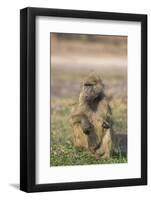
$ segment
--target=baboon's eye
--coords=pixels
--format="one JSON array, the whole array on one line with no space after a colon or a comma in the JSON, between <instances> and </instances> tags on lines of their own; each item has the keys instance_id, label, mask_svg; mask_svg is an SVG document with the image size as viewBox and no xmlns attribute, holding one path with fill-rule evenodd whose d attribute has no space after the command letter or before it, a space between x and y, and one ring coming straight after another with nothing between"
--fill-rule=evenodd
<instances>
[{"instance_id":1,"label":"baboon's eye","mask_svg":"<svg viewBox=\"0 0 151 200\"><path fill-rule=\"evenodd\" d=\"M93 84L91 83L85 83L84 86L93 86Z\"/></svg>"}]
</instances>

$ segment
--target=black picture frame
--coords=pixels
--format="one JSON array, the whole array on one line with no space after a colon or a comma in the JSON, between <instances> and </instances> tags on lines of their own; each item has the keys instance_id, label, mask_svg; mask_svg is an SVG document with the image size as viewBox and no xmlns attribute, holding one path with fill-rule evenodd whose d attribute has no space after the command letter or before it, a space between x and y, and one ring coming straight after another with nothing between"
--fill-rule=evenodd
<instances>
[{"instance_id":1,"label":"black picture frame","mask_svg":"<svg viewBox=\"0 0 151 200\"><path fill-rule=\"evenodd\" d=\"M20 10L20 190L27 192L38 192L49 191L81 189L115 187L127 186L140 185L147 185L147 15L139 14L114 13L108 12L103 12L68 10L59 9L37 8L28 7ZM35 20L37 16L46 16L75 18L92 19L115 20L134 22L141 22L141 156L141 178L124 179L116 180L105 180L82 182L61 183L43 184L36 184L35 179L36 166L35 159L36 150L35 149L35 139L36 135L35 131L35 115L36 111L35 104L36 100L35 87L36 89L35 80L36 78L35 73L36 69L35 60Z\"/></svg>"}]
</instances>

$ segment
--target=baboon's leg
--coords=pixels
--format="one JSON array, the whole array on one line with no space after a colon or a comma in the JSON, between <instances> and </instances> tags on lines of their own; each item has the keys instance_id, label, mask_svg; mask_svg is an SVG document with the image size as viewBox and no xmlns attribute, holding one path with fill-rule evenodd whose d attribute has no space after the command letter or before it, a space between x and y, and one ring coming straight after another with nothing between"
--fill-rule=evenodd
<instances>
[{"instance_id":1,"label":"baboon's leg","mask_svg":"<svg viewBox=\"0 0 151 200\"><path fill-rule=\"evenodd\" d=\"M111 129L104 129L105 133L103 139L102 137L101 149L101 153L104 154L100 157L103 159L109 159L111 155L112 151L112 140Z\"/></svg>"},{"instance_id":2,"label":"baboon's leg","mask_svg":"<svg viewBox=\"0 0 151 200\"><path fill-rule=\"evenodd\" d=\"M97 134L96 134L93 126L89 121L87 117L88 116L82 116L81 119L81 127L83 131L84 135L85 133L87 137L88 147L91 153L94 154L99 145L100 145L99 142Z\"/></svg>"},{"instance_id":3,"label":"baboon's leg","mask_svg":"<svg viewBox=\"0 0 151 200\"><path fill-rule=\"evenodd\" d=\"M73 142L75 146L85 148L87 149L88 147L87 137L86 136L83 132L82 127L81 129L81 124L75 124L73 128L74 130L73 134L74 132Z\"/></svg>"}]
</instances>

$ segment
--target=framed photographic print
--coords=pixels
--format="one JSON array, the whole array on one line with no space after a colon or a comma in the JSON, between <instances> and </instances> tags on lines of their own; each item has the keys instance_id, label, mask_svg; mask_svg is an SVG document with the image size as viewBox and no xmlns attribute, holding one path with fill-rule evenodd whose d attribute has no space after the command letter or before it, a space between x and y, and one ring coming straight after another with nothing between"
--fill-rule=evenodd
<instances>
[{"instance_id":1,"label":"framed photographic print","mask_svg":"<svg viewBox=\"0 0 151 200\"><path fill-rule=\"evenodd\" d=\"M26 8L21 10L20 15L20 134L20 189L27 192L33 192L78 189L113 187L129 186L136 185L147 185L147 15L103 12L68 10L40 8Z\"/></svg>"}]
</instances>

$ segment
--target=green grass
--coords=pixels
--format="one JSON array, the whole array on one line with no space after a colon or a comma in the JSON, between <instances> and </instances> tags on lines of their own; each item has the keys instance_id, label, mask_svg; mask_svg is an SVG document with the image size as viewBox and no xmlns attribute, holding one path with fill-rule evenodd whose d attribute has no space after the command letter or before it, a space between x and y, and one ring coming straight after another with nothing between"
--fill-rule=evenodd
<instances>
[{"instance_id":1,"label":"green grass","mask_svg":"<svg viewBox=\"0 0 151 200\"><path fill-rule=\"evenodd\" d=\"M127 66L125 68L127 56L127 38L110 38L101 36L101 40L97 38L90 41L87 37L73 37L65 39L65 37L59 38L59 39L53 35L51 45L51 57L53 62L51 62L51 128L50 161L50 166L57 166L78 165L93 164L116 163L123 163L127 162L127 155L122 152L126 152L127 143L126 142L127 137L125 137L127 132ZM112 156L111 160L101 160L103 159L96 160L94 156L87 150L75 148L72 143L72 135L73 131L70 125L69 120L71 104L78 99L83 80L92 70L98 74L99 74L105 86L105 92L110 101L112 109L114 124L114 131L118 136L120 141L120 145L117 149L121 149L118 154ZM90 65L88 57L93 58L94 62ZM103 59L107 61L103 63ZM84 58L86 62L83 62ZM119 64L122 64L120 68Z\"/></svg>"},{"instance_id":2,"label":"green grass","mask_svg":"<svg viewBox=\"0 0 151 200\"><path fill-rule=\"evenodd\" d=\"M50 161L50 165L53 166L58 166L77 165L98 164L120 163L126 163L127 161L127 155L122 152L112 156L113 157L109 160L101 160L103 159L96 160L96 159L89 151L82 149L77 148L72 145L72 129L69 122L69 118L72 101L72 99L70 98L56 98L52 100L51 104L52 108L51 119L51 136ZM114 99L112 102L113 115L114 119L114 128L116 132L126 131L127 122L126 124L127 113L126 104L120 99Z\"/></svg>"},{"instance_id":3,"label":"green grass","mask_svg":"<svg viewBox=\"0 0 151 200\"><path fill-rule=\"evenodd\" d=\"M68 144L64 145L53 145L52 149L51 150L51 157L50 162L51 166L58 166L77 165L82 165L95 164L99 164L122 163L126 163L127 161L126 155L122 154L113 155L113 157L112 158L108 160L104 160L102 159L96 160L94 156L88 151L84 150L85 149L76 148L71 144Z\"/></svg>"}]
</instances>

